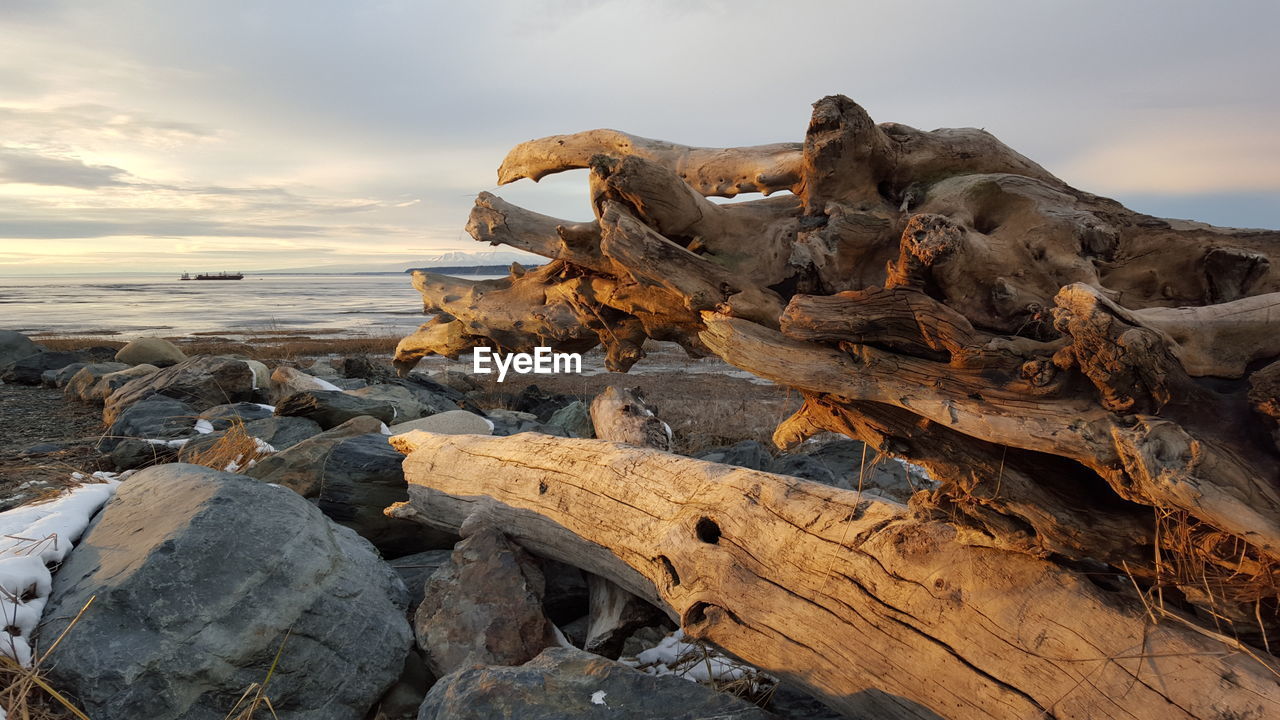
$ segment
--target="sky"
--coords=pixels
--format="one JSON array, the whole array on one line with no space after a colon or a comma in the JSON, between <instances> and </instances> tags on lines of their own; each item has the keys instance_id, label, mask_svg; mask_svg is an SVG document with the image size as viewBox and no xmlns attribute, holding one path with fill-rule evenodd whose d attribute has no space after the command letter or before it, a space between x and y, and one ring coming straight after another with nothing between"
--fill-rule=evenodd
<instances>
[{"instance_id":1,"label":"sky","mask_svg":"<svg viewBox=\"0 0 1280 720\"><path fill-rule=\"evenodd\" d=\"M1022 2L587 1L227 0L3 0L0 14L0 275L99 272L257 270L323 266L351 270L398 269L432 253L489 250L462 230L476 192L488 190L531 209L577 221L590 218L583 170L496 188L496 169L509 147L533 137L604 127L692 145L726 146L802 140L812 101L836 92L855 98L874 118L922 128L981 126L1070 183L1146 212L1231 226L1280 228L1280 2Z\"/></svg>"}]
</instances>

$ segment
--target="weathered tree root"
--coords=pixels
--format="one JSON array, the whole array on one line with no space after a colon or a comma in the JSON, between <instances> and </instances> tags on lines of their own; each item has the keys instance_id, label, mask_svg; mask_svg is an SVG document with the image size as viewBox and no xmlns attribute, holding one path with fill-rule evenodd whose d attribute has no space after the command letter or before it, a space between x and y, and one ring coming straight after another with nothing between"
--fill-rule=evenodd
<instances>
[{"instance_id":1,"label":"weathered tree root","mask_svg":"<svg viewBox=\"0 0 1280 720\"><path fill-rule=\"evenodd\" d=\"M951 523L955 541L1042 557L1079 571L1128 574L1137 589L1195 622L1234 635L1266 654L1280 635L1280 354L1280 232L1228 229L1151 217L1071 187L985 132L970 129L923 132L895 124L876 124L848 97L820 99L803 143L722 150L688 148L603 130L531 141L514 149L499 174L502 182L588 167L596 222L570 223L531 213L482 193L468 227L478 240L520 247L553 259L548 266L475 288L424 277L416 280L427 304L444 312L403 344L396 359L407 368L429 353L453 354L476 343L523 350L539 344L578 349L604 343L612 369L625 370L641 359L646 338L679 342L692 354L712 352L739 367L802 391L808 402L774 437L789 446L816 432L840 431L930 470L943 486L912 500L921 521ZM770 199L715 205L702 196L791 190Z\"/></svg>"}]
</instances>

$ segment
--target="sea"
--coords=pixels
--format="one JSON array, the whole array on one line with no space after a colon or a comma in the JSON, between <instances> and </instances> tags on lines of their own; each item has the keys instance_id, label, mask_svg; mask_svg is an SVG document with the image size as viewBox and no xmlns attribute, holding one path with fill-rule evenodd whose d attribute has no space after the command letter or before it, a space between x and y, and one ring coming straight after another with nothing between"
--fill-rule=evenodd
<instances>
[{"instance_id":1,"label":"sea","mask_svg":"<svg viewBox=\"0 0 1280 720\"><path fill-rule=\"evenodd\" d=\"M324 336L403 336L426 321L421 297L405 273L354 275L246 275L242 281L181 281L175 276L116 276L0 277L0 329L16 330L34 336L131 337L150 334L170 336L190 335L247 336L266 332ZM488 275L467 277L474 280L495 277Z\"/></svg>"}]
</instances>

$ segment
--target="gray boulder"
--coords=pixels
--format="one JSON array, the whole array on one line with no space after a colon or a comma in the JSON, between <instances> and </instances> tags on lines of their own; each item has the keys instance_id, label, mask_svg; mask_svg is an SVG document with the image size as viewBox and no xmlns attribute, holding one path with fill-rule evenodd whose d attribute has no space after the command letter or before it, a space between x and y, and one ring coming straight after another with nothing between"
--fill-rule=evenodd
<instances>
[{"instance_id":1,"label":"gray boulder","mask_svg":"<svg viewBox=\"0 0 1280 720\"><path fill-rule=\"evenodd\" d=\"M544 578L534 558L494 528L482 528L456 545L448 563L437 570L427 581L422 602L415 613L413 625L419 646L426 652L428 667L437 677L476 664L499 665L519 665L533 658L543 649L556 643L553 627L543 611Z\"/></svg>"},{"instance_id":2,"label":"gray boulder","mask_svg":"<svg viewBox=\"0 0 1280 720\"><path fill-rule=\"evenodd\" d=\"M141 364L135 366L104 374L99 377L80 394L83 401L101 404L118 389L135 379L151 375L159 370L155 365Z\"/></svg>"},{"instance_id":3,"label":"gray boulder","mask_svg":"<svg viewBox=\"0 0 1280 720\"><path fill-rule=\"evenodd\" d=\"M386 436L380 432L381 422L374 418L362 416L261 460L245 472L249 476L286 487L311 500L331 519L354 530L370 541L389 558L424 550L451 546L458 539L454 535L430 529L413 521L387 517L383 512L389 505L409 499L402 468L403 455L389 445Z\"/></svg>"},{"instance_id":4,"label":"gray boulder","mask_svg":"<svg viewBox=\"0 0 1280 720\"><path fill-rule=\"evenodd\" d=\"M881 458L875 450L868 448L864 455L862 442L850 439L841 438L806 447L800 456L808 459L806 463L811 467L823 468L830 472L835 480L829 484L846 489L856 489L860 487L865 491L872 491L900 502L906 502L916 490L932 486L932 482L924 478L913 477L902 464L891 458ZM792 462L786 454L778 458L784 466L774 472L795 475L825 482L814 470L811 475L788 471L787 463Z\"/></svg>"},{"instance_id":5,"label":"gray boulder","mask_svg":"<svg viewBox=\"0 0 1280 720\"><path fill-rule=\"evenodd\" d=\"M107 432L99 442L97 447L104 452L111 452L123 438L136 438L166 440L180 439L194 434L196 411L189 405L173 398L157 395L146 398L126 408L110 426Z\"/></svg>"},{"instance_id":6,"label":"gray boulder","mask_svg":"<svg viewBox=\"0 0 1280 720\"><path fill-rule=\"evenodd\" d=\"M266 417L244 423L243 430L247 435L260 439L277 451L285 450L321 432L321 428L315 422L305 418L287 417ZM226 435L226 430L219 430L214 432L197 435L181 448L179 459L185 462L194 456L208 450Z\"/></svg>"},{"instance_id":7,"label":"gray boulder","mask_svg":"<svg viewBox=\"0 0 1280 720\"><path fill-rule=\"evenodd\" d=\"M560 437L569 437L568 433L561 426L541 423L530 413L515 411L492 411L487 412L487 417L494 425L492 436L508 436L526 432L533 432Z\"/></svg>"},{"instance_id":8,"label":"gray boulder","mask_svg":"<svg viewBox=\"0 0 1280 720\"><path fill-rule=\"evenodd\" d=\"M258 397L256 378L253 366L243 359L220 356L197 356L144 377L137 378L125 384L108 397L104 409L104 420L111 423L127 407L146 397L157 394L183 401L201 411L220 404L249 401L255 401Z\"/></svg>"},{"instance_id":9,"label":"gray boulder","mask_svg":"<svg viewBox=\"0 0 1280 720\"><path fill-rule=\"evenodd\" d=\"M168 367L184 361L187 357L178 347L171 342L162 338L154 337L146 337L133 340L120 349L115 356L116 361L133 365L149 364L158 367Z\"/></svg>"},{"instance_id":10,"label":"gray boulder","mask_svg":"<svg viewBox=\"0 0 1280 720\"><path fill-rule=\"evenodd\" d=\"M427 415L434 414L433 409L420 402L413 391L401 385L389 384L391 385L372 385L347 391L348 394L361 398L368 401L390 404L394 411L394 417L392 422L398 423L417 419Z\"/></svg>"},{"instance_id":11,"label":"gray boulder","mask_svg":"<svg viewBox=\"0 0 1280 720\"><path fill-rule=\"evenodd\" d=\"M741 699L671 675L660 677L643 673L624 665L574 648L552 647L520 667L476 667L463 669L439 680L431 689L420 708L417 720L489 720L493 718L518 718L522 720L728 720L770 720L775 716Z\"/></svg>"},{"instance_id":12,"label":"gray boulder","mask_svg":"<svg viewBox=\"0 0 1280 720\"><path fill-rule=\"evenodd\" d=\"M214 431L226 430L237 421L244 423L274 416L274 409L270 406L257 403L241 402L236 403L217 405L200 413L199 418L209 422Z\"/></svg>"},{"instance_id":13,"label":"gray boulder","mask_svg":"<svg viewBox=\"0 0 1280 720\"><path fill-rule=\"evenodd\" d=\"M305 417L315 421L324 429L334 428L354 418L362 416L372 416L387 424L394 421L395 409L388 403L364 399L342 391L308 390L291 394L276 405L275 415Z\"/></svg>"},{"instance_id":14,"label":"gray boulder","mask_svg":"<svg viewBox=\"0 0 1280 720\"><path fill-rule=\"evenodd\" d=\"M53 370L58 370L79 361L80 357L77 353L61 351L41 351L15 360L5 365L0 377L4 382L32 386L41 384L43 372Z\"/></svg>"},{"instance_id":15,"label":"gray boulder","mask_svg":"<svg viewBox=\"0 0 1280 720\"><path fill-rule=\"evenodd\" d=\"M416 376L411 376L407 378L393 378L387 381L387 385L401 387L410 392L422 407L421 415L426 416L459 409L466 405L469 409L473 409L461 394L452 388L436 383L424 377Z\"/></svg>"},{"instance_id":16,"label":"gray boulder","mask_svg":"<svg viewBox=\"0 0 1280 720\"><path fill-rule=\"evenodd\" d=\"M400 674L413 637L403 615L404 586L364 539L327 521L314 506L290 492L240 476L191 465L173 464L146 469L123 484L55 575L42 635L46 647L93 596L97 601L74 627L75 642L62 643L48 672L55 686L74 697L94 720L223 720L247 686L264 681L280 647L284 646L267 692L280 720L359 720Z\"/></svg>"},{"instance_id":17,"label":"gray boulder","mask_svg":"<svg viewBox=\"0 0 1280 720\"><path fill-rule=\"evenodd\" d=\"M178 449L171 445L130 437L115 438L109 445L110 449L105 456L106 462L117 472L170 462L175 459Z\"/></svg>"},{"instance_id":18,"label":"gray boulder","mask_svg":"<svg viewBox=\"0 0 1280 720\"><path fill-rule=\"evenodd\" d=\"M0 330L0 367L3 367L20 359L40 352L44 349L32 341L22 333L10 330Z\"/></svg>"},{"instance_id":19,"label":"gray boulder","mask_svg":"<svg viewBox=\"0 0 1280 720\"><path fill-rule=\"evenodd\" d=\"M478 414L464 410L452 410L397 424L388 428L393 435L405 433L415 430L445 434L474 434L487 435L491 434L495 426L493 422Z\"/></svg>"},{"instance_id":20,"label":"gray boulder","mask_svg":"<svg viewBox=\"0 0 1280 720\"><path fill-rule=\"evenodd\" d=\"M89 396L99 379L107 375L130 368L126 364L114 362L89 363L71 374L64 384L64 394L68 397L85 402L89 402ZM71 365L58 372L68 371Z\"/></svg>"},{"instance_id":21,"label":"gray boulder","mask_svg":"<svg viewBox=\"0 0 1280 720\"><path fill-rule=\"evenodd\" d=\"M695 458L713 462L769 472L774 459L770 454L758 441L746 440L732 446L709 449L696 453Z\"/></svg>"},{"instance_id":22,"label":"gray boulder","mask_svg":"<svg viewBox=\"0 0 1280 720\"><path fill-rule=\"evenodd\" d=\"M76 362L58 369L48 370L42 374L42 386L49 388L63 388L67 383L81 368L85 367L89 363L83 362Z\"/></svg>"},{"instance_id":23,"label":"gray boulder","mask_svg":"<svg viewBox=\"0 0 1280 720\"><path fill-rule=\"evenodd\" d=\"M408 591L408 607L415 611L422 601L426 582L431 575L440 567L448 563L452 552L450 549L435 549L402 556L388 561L389 565L400 575Z\"/></svg>"},{"instance_id":24,"label":"gray boulder","mask_svg":"<svg viewBox=\"0 0 1280 720\"><path fill-rule=\"evenodd\" d=\"M594 428L591 418L588 404L580 400L575 401L553 413L546 424L561 428L567 436L581 438L595 438Z\"/></svg>"}]
</instances>

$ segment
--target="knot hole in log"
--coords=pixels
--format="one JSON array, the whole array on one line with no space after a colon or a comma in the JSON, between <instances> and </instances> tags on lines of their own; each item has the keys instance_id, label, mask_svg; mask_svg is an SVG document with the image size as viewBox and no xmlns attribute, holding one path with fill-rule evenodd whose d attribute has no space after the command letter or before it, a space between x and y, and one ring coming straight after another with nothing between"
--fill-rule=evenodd
<instances>
[{"instance_id":1,"label":"knot hole in log","mask_svg":"<svg viewBox=\"0 0 1280 720\"><path fill-rule=\"evenodd\" d=\"M695 533L697 537L701 542L709 544L718 544L721 536L721 530L718 524L710 518L704 517L700 517L695 525Z\"/></svg>"}]
</instances>

